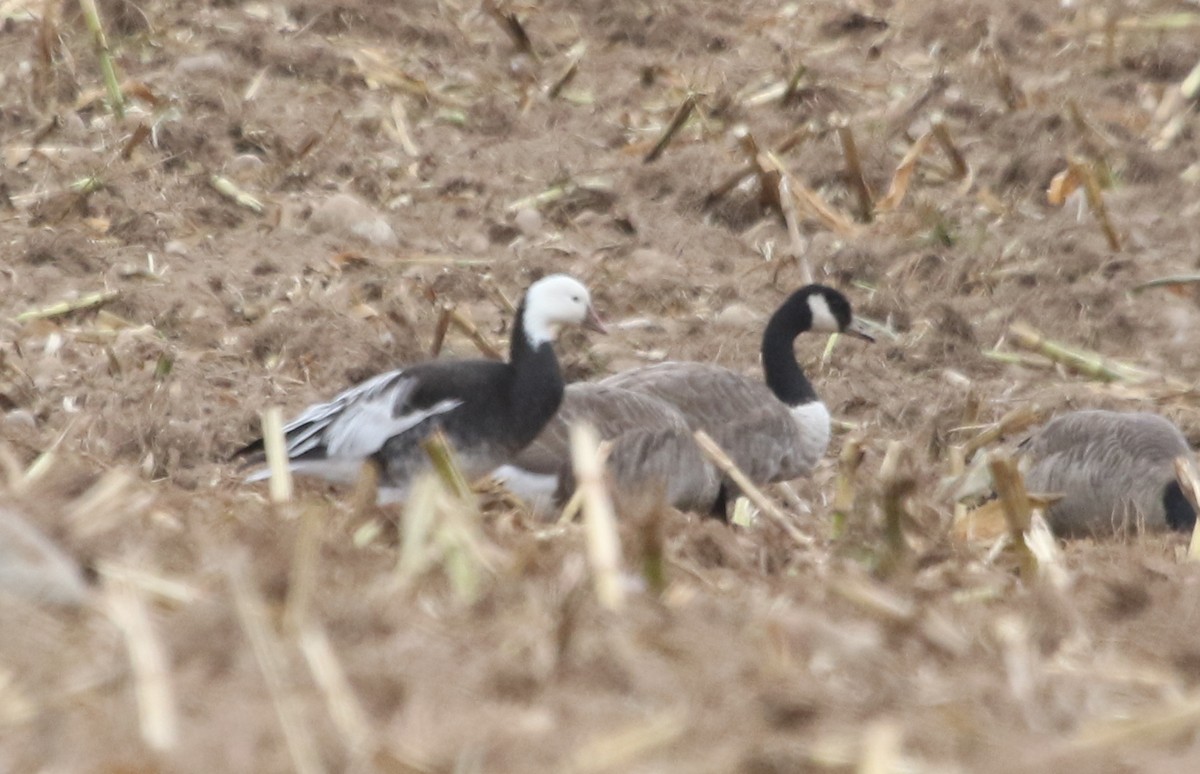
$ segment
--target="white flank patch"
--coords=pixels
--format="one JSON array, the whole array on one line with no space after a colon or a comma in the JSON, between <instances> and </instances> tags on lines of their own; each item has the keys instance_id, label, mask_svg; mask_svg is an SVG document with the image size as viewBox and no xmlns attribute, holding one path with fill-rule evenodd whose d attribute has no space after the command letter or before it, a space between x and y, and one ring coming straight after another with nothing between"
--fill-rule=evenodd
<instances>
[{"instance_id":1,"label":"white flank patch","mask_svg":"<svg viewBox=\"0 0 1200 774\"><path fill-rule=\"evenodd\" d=\"M808 296L808 303L812 317L811 331L836 333L840 331L840 327L836 318L833 314L824 295L818 293Z\"/></svg>"},{"instance_id":2,"label":"white flank patch","mask_svg":"<svg viewBox=\"0 0 1200 774\"><path fill-rule=\"evenodd\" d=\"M492 471L491 476L527 503L536 514L548 514L553 510L554 496L558 486L558 476L554 474L537 474L513 465L503 465Z\"/></svg>"},{"instance_id":3,"label":"white flank patch","mask_svg":"<svg viewBox=\"0 0 1200 774\"><path fill-rule=\"evenodd\" d=\"M831 438L831 417L824 403L820 401L813 401L791 408L791 413L800 433L801 454L809 467L815 466L827 449Z\"/></svg>"}]
</instances>

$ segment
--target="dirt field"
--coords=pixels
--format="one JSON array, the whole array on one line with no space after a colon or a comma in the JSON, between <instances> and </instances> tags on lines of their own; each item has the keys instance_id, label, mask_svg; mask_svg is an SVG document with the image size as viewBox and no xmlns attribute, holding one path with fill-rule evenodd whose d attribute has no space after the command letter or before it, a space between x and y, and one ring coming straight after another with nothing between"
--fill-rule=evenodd
<instances>
[{"instance_id":1,"label":"dirt field","mask_svg":"<svg viewBox=\"0 0 1200 774\"><path fill-rule=\"evenodd\" d=\"M0 506L35 523L84 569L87 590L60 583L60 604L32 601L15 582L0 598L0 771L789 772L1187 771L1200 769L1200 570L1183 562L1184 536L1066 543L1061 576L1024 583L1011 556L953 536L954 505L938 486L952 471L952 452L1014 409L1145 408L1162 411L1199 443L1200 305L1188 286L1131 290L1143 282L1200 268L1200 123L1178 88L1200 59L1197 7L1181 2L745 2L598 0L509 4L515 27L471 1L101 2L128 107L120 121L107 111L102 73L76 4L0 1L0 238ZM295 506L273 510L261 486L243 486L225 456L258 433L258 412L273 404L290 413L371 373L429 355L441 304L453 305L502 347L512 302L537 275L566 270L586 280L615 332L605 339L570 334L557 347L571 379L591 378L662 358L709 360L755 374L762 320L800 280L784 226L753 173L721 195L711 195L747 163L739 126L765 151L798 139L777 158L831 210L802 209L800 227L816 277L845 291L858 311L894 331L874 345L802 337L796 349L840 427L826 461L788 507L811 547L764 520L742 530L672 512L622 522L627 605L612 613L594 597L581 526L545 526L489 490L481 528L465 523L419 573L399 573L398 511L356 507L347 491L302 484ZM906 152L939 121L970 169L961 176L938 140L930 141L899 204L864 223L836 128L850 129L874 200L883 199ZM1149 380L1104 383L1027 354L1009 334L1013 322L1154 374ZM1072 160L1094 173L1120 245L1114 250L1080 189L1060 208L1046 191ZM840 449L849 437L866 448L846 532L834 540L832 505ZM910 487L903 556L883 541L883 495ZM643 160L690 93L698 107L655 162ZM442 354L474 357L477 345L452 326ZM890 480L879 469L893 440L910 451Z\"/></svg>"}]
</instances>

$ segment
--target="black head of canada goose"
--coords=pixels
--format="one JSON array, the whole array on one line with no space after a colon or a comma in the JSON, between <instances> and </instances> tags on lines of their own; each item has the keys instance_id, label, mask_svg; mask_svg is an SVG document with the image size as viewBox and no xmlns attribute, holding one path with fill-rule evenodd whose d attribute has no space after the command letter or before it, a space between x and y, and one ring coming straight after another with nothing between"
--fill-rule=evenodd
<instances>
[{"instance_id":1,"label":"black head of canada goose","mask_svg":"<svg viewBox=\"0 0 1200 774\"><path fill-rule=\"evenodd\" d=\"M874 341L854 315L844 294L827 286L812 284L798 289L781 304L769 319L762 337L761 354L765 382L757 382L720 366L695 362L668 362L623 372L603 380L602 384L642 392L672 403L683 414L692 429L704 429L755 484L789 480L810 473L827 448L831 436L830 415L795 358L793 342L801 332L841 332Z\"/></svg>"},{"instance_id":2,"label":"black head of canada goose","mask_svg":"<svg viewBox=\"0 0 1200 774\"><path fill-rule=\"evenodd\" d=\"M509 463L497 468L492 475L529 503L535 512L545 516L556 505L561 506L575 488L569 450L569 428L573 422L584 421L595 427L600 437L612 443L606 465L617 503L658 500L681 510L711 511L719 496L720 478L716 470L703 456L693 439L687 420L672 404L644 393L593 383L568 384L560 410L538 437Z\"/></svg>"},{"instance_id":3,"label":"black head of canada goose","mask_svg":"<svg viewBox=\"0 0 1200 774\"><path fill-rule=\"evenodd\" d=\"M283 428L291 471L342 483L355 481L364 462L372 461L379 466L379 502L404 501L411 478L428 464L419 442L440 427L456 451L464 473L470 480L482 476L532 442L556 412L562 400L564 385L552 344L563 325L578 325L604 333L586 287L574 278L559 274L539 279L528 288L515 315L509 362L476 359L428 361L384 373L339 393L328 402L309 407ZM252 464L265 461L263 443L260 438L234 454ZM248 482L270 477L268 469L249 475Z\"/></svg>"},{"instance_id":4,"label":"black head of canada goose","mask_svg":"<svg viewBox=\"0 0 1200 774\"><path fill-rule=\"evenodd\" d=\"M1150 531L1192 530L1197 516L1180 489L1174 470L1174 458L1192 454L1185 438L1172 422L1156 414L1091 410L1084 410L1058 415L1022 445L1030 461L1025 484L1031 492L1063 495L1048 508L1048 520L1054 533L1066 537L1111 534L1115 531L1142 529Z\"/></svg>"}]
</instances>

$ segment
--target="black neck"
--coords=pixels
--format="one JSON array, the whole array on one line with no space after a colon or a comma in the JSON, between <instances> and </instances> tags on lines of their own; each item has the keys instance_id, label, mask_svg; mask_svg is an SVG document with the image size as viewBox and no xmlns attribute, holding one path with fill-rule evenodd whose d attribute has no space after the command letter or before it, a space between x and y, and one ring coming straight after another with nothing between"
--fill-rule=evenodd
<instances>
[{"instance_id":1,"label":"black neck","mask_svg":"<svg viewBox=\"0 0 1200 774\"><path fill-rule=\"evenodd\" d=\"M511 418L518 427L530 428L531 433L523 442L531 442L556 412L562 400L564 383L552 345L548 340L535 347L529 341L524 325L525 305L523 300L517 311L510 343L510 361L513 376L510 395Z\"/></svg>"},{"instance_id":2,"label":"black neck","mask_svg":"<svg viewBox=\"0 0 1200 774\"><path fill-rule=\"evenodd\" d=\"M523 358L534 353L534 349L531 345L525 327L526 300L522 299L516 311L510 343L510 363L515 364Z\"/></svg>"},{"instance_id":3,"label":"black neck","mask_svg":"<svg viewBox=\"0 0 1200 774\"><path fill-rule=\"evenodd\" d=\"M788 309L790 302L776 311L768 323L763 336L761 351L765 382L780 401L793 407L818 400L817 394L796 360L793 348L794 339L803 329L796 325L796 310Z\"/></svg>"}]
</instances>

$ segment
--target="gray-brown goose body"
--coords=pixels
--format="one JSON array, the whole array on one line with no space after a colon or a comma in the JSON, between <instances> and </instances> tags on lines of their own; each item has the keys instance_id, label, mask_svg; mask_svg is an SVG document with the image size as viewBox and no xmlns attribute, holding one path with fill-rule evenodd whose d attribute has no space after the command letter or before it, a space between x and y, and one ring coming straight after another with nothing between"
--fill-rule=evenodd
<instances>
[{"instance_id":1,"label":"gray-brown goose body","mask_svg":"<svg viewBox=\"0 0 1200 774\"><path fill-rule=\"evenodd\" d=\"M763 333L761 348L764 383L722 367L700 362L668 362L622 372L604 380L600 384L642 392L672 403L686 418L692 430L706 430L754 483L762 484L788 480L809 474L828 448L831 434L830 414L796 360L793 340L802 332L844 332L872 341L859 320L854 319L849 301L837 290L814 283L796 290L774 311Z\"/></svg>"},{"instance_id":2,"label":"gray-brown goose body","mask_svg":"<svg viewBox=\"0 0 1200 774\"><path fill-rule=\"evenodd\" d=\"M568 384L559 411L537 438L510 462L494 470L493 476L531 505L535 512L545 514L566 501L574 487L570 455L569 428L574 422L586 422L595 428L602 439L612 442L606 465L617 502L644 503L660 501L678 509L709 512L719 498L720 476L695 445L687 419L672 404L647 394L595 383Z\"/></svg>"},{"instance_id":3,"label":"gray-brown goose body","mask_svg":"<svg viewBox=\"0 0 1200 774\"><path fill-rule=\"evenodd\" d=\"M1110 534L1116 531L1143 528L1150 531L1191 530L1197 515L1183 495L1174 473L1174 458L1192 454L1186 440L1174 423L1152 413L1082 410L1056 416L1023 445L1030 462L1025 482L1031 492L1064 495L1047 510L1052 531L1063 537Z\"/></svg>"}]
</instances>

